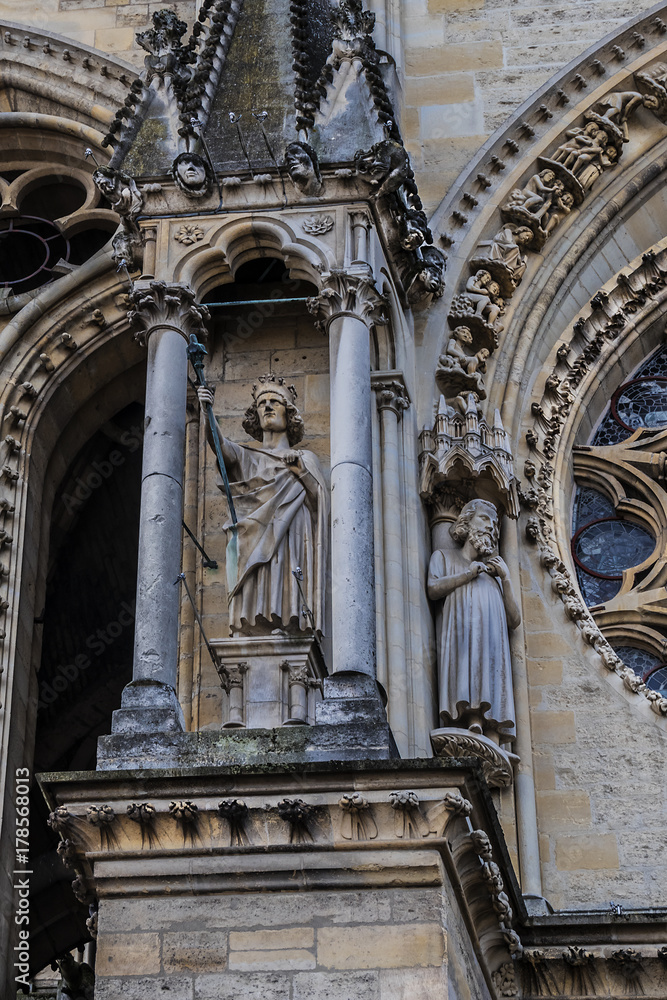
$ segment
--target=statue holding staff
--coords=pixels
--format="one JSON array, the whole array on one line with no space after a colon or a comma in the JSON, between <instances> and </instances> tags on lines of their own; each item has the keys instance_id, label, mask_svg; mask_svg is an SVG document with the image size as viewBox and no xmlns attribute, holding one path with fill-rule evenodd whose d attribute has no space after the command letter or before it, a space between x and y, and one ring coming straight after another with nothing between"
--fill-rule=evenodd
<instances>
[{"instance_id":1,"label":"statue holding staff","mask_svg":"<svg viewBox=\"0 0 667 1000\"><path fill-rule=\"evenodd\" d=\"M257 447L235 443L220 434L220 443L238 521L234 532L230 522L222 526L229 533L228 550L233 534L237 536L238 562L236 580L228 594L230 627L232 634L265 635L276 629L291 634L310 630L310 620L303 612L303 600L299 591L299 581L306 603L312 612L315 631L323 634L328 520L328 492L318 459L313 452L293 447L303 438L304 424L295 404L296 390L281 377L271 374L260 378L252 389L253 402L246 412L242 428L262 445ZM198 394L203 410L214 400L210 388L199 386ZM208 432L209 444L215 446L209 426ZM297 581L294 572L301 569L302 579Z\"/></svg>"}]
</instances>

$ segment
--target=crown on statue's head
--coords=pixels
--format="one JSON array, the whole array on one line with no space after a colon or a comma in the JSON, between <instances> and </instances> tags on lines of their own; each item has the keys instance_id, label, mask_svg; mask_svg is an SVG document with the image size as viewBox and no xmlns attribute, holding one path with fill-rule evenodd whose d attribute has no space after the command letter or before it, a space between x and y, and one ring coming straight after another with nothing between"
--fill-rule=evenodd
<instances>
[{"instance_id":1,"label":"crown on statue's head","mask_svg":"<svg viewBox=\"0 0 667 1000\"><path fill-rule=\"evenodd\" d=\"M275 392L282 396L286 402L294 405L297 397L297 393L294 385L287 385L285 378L272 373L258 377L258 382L252 385L252 393L253 399L256 404L259 398L269 392Z\"/></svg>"}]
</instances>

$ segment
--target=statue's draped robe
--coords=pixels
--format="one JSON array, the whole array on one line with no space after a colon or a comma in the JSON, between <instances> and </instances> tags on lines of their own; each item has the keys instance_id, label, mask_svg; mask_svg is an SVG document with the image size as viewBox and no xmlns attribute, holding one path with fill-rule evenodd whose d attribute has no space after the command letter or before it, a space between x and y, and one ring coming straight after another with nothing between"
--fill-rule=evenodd
<instances>
[{"instance_id":1,"label":"statue's draped robe","mask_svg":"<svg viewBox=\"0 0 667 1000\"><path fill-rule=\"evenodd\" d=\"M513 734L515 721L508 628L500 581L488 573L480 573L476 578L454 589L440 604L436 620L439 679L440 715L443 725L466 724L466 712L470 709L480 709L485 719L484 729L496 729L507 738ZM440 579L468 572L471 564L459 548L447 551L435 550L431 558L429 568L429 587Z\"/></svg>"},{"instance_id":2,"label":"statue's draped robe","mask_svg":"<svg viewBox=\"0 0 667 1000\"><path fill-rule=\"evenodd\" d=\"M306 602L313 613L317 631L324 632L324 579L326 568L328 509L328 493L317 458L311 451L298 451L307 472L286 464L278 455L270 451L236 444L225 440L225 452L236 456L229 469L230 484L238 520L238 578L229 595L230 628L235 632L266 631L266 621L274 628L282 627L290 631L310 629L310 622L301 614L303 603L293 571L300 567L303 575L302 588ZM318 498L309 495L301 478L309 475L311 492ZM229 533L230 522L223 527Z\"/></svg>"}]
</instances>

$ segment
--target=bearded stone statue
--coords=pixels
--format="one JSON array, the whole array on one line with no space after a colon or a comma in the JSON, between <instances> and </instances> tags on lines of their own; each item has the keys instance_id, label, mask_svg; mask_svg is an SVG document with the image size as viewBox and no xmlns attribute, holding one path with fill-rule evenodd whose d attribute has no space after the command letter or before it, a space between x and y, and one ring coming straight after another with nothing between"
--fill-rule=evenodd
<instances>
[{"instance_id":1,"label":"bearded stone statue","mask_svg":"<svg viewBox=\"0 0 667 1000\"><path fill-rule=\"evenodd\" d=\"M324 583L327 561L328 493L319 462L313 452L294 448L304 435L304 423L295 405L296 391L281 378L271 374L261 378L252 390L253 401L246 413L242 428L262 445L257 447L238 444L220 435L222 450L238 520L238 577L228 595L230 630L235 635L265 635L276 629L292 634L310 630L310 622L303 614L303 603L294 571L301 570L303 595L313 615L314 629L321 634L324 630ZM199 387L198 394L203 407L213 399L211 389ZM229 533L231 526L229 522L222 528Z\"/></svg>"},{"instance_id":2,"label":"bearded stone statue","mask_svg":"<svg viewBox=\"0 0 667 1000\"><path fill-rule=\"evenodd\" d=\"M440 716L443 725L464 727L503 742L512 739L515 720L508 628L516 628L520 622L520 612L513 593L507 566L497 552L499 533L498 513L493 503L475 498L465 505L449 532L458 548L434 551L430 561L428 579L428 596L438 603L437 628Z\"/></svg>"}]
</instances>

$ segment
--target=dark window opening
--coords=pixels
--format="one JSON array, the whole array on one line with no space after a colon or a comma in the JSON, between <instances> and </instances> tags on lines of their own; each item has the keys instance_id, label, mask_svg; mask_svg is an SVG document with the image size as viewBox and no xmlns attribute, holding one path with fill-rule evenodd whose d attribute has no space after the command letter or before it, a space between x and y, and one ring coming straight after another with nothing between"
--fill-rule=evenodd
<instances>
[{"instance_id":1,"label":"dark window opening","mask_svg":"<svg viewBox=\"0 0 667 1000\"><path fill-rule=\"evenodd\" d=\"M303 300L317 294L318 290L312 283L292 277L282 261L271 257L260 257L246 262L238 268L234 282L222 284L209 292L203 299L203 303L239 303L272 300Z\"/></svg>"},{"instance_id":2,"label":"dark window opening","mask_svg":"<svg viewBox=\"0 0 667 1000\"><path fill-rule=\"evenodd\" d=\"M72 214L82 207L86 200L86 191L81 185L74 182L69 178L65 181L54 178L46 178L39 186L32 189L21 199L20 208L22 214L38 216L52 221L57 219L61 219Z\"/></svg>"}]
</instances>

